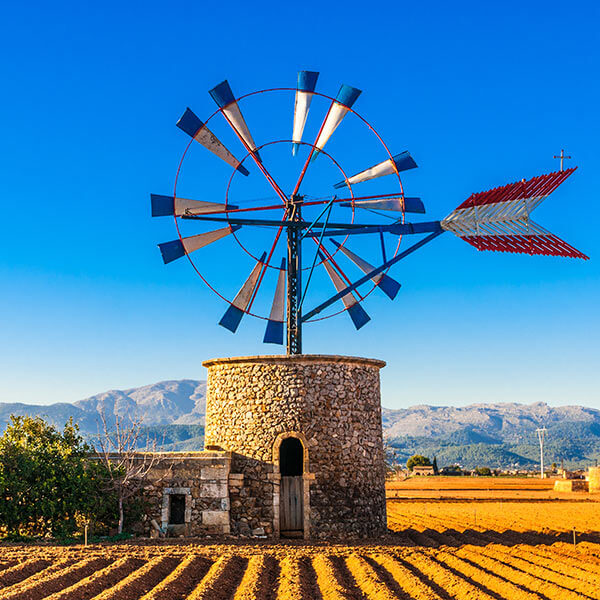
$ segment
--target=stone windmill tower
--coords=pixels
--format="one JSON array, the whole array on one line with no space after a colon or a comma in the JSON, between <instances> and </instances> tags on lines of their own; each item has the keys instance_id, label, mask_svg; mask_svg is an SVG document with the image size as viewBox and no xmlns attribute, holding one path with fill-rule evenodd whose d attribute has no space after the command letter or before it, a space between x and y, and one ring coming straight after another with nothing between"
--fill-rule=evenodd
<instances>
[{"instance_id":1,"label":"stone windmill tower","mask_svg":"<svg viewBox=\"0 0 600 600\"><path fill-rule=\"evenodd\" d=\"M218 359L205 362L208 372L205 442L207 449L232 451L231 472L244 475L244 485L238 489L230 488L231 520L234 533L245 522L252 529L263 527L266 532L289 537L376 536L386 532L385 479L382 437L379 371L386 363L377 360L336 356L290 355Z\"/></svg>"}]
</instances>

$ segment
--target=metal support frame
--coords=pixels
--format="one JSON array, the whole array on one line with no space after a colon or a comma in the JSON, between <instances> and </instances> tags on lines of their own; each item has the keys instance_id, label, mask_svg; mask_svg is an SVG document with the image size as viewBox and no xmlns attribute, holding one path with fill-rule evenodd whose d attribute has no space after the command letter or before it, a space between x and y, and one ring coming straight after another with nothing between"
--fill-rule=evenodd
<instances>
[{"instance_id":1,"label":"metal support frame","mask_svg":"<svg viewBox=\"0 0 600 600\"><path fill-rule=\"evenodd\" d=\"M287 355L302 354L302 323L300 311L300 307L302 288L301 275L302 271L301 248L301 238L300 227L296 226L287 226L287 239L288 243L287 252ZM288 214L287 221L291 224L293 222L297 223L302 221L301 212L303 196L293 195L288 202Z\"/></svg>"},{"instance_id":2,"label":"metal support frame","mask_svg":"<svg viewBox=\"0 0 600 600\"><path fill-rule=\"evenodd\" d=\"M335 196L329 200L320 214L312 223L303 220L301 208L304 204L304 196L295 194L286 201L286 210L283 221L260 219L242 219L228 216L199 215L183 214L181 219L216 222L227 222L233 226L253 225L274 226L287 229L287 355L302 354L302 323L319 313L325 308L388 268L444 232L439 221L419 223L394 223L387 225L329 223L329 216L332 205L338 200ZM301 246L303 238L310 237L319 247L323 237L344 236L367 233L378 233L382 238L384 232L407 235L429 233L431 234L392 259L385 260L385 249L382 243L384 264L353 283L342 274L348 285L342 292L338 293L305 315L302 315L302 305L306 289L302 290L302 257ZM316 228L321 228L318 242L311 230ZM317 221L327 212L324 222Z\"/></svg>"}]
</instances>

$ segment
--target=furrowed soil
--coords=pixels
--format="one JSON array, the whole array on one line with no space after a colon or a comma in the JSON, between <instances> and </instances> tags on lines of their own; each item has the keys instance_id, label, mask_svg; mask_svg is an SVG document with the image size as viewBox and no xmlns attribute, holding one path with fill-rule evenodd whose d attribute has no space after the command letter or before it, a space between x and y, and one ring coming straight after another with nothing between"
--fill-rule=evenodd
<instances>
[{"instance_id":1,"label":"furrowed soil","mask_svg":"<svg viewBox=\"0 0 600 600\"><path fill-rule=\"evenodd\" d=\"M576 499L523 499L517 484L512 492L496 482L498 495L494 497L491 482L487 482L490 497L472 502L453 495L442 500L401 498L388 500L388 534L382 538L352 542L254 541L229 539L209 540L138 540L116 544L77 546L0 544L0 600L81 600L296 600L384 600L388 599L425 600L522 600L600 600L600 503L594 495L582 494ZM436 490L436 481L419 481L422 491ZM464 480L464 489L477 491L476 483ZM453 492L456 482L447 481L446 490Z\"/></svg>"}]
</instances>

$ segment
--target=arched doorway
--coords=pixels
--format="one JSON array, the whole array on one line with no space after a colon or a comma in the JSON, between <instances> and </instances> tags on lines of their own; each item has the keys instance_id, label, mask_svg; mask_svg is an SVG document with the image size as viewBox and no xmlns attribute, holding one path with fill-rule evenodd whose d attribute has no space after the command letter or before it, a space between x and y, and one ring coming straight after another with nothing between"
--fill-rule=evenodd
<instances>
[{"instance_id":1,"label":"arched doorway","mask_svg":"<svg viewBox=\"0 0 600 600\"><path fill-rule=\"evenodd\" d=\"M300 439L296 437L288 437L283 439L279 447L279 465L281 478L280 489L280 536L285 537L304 537L304 508L303 504L304 492L303 474L304 470L304 448Z\"/></svg>"}]
</instances>

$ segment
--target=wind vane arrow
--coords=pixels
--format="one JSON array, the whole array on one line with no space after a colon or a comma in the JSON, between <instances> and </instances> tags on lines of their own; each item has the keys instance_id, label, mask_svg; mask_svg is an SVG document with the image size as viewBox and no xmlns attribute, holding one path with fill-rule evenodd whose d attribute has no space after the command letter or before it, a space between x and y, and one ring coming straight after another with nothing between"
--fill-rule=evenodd
<instances>
[{"instance_id":1,"label":"wind vane arrow","mask_svg":"<svg viewBox=\"0 0 600 600\"><path fill-rule=\"evenodd\" d=\"M587 260L588 257L542 227L530 219L530 214L561 184L575 171L577 167L560 171L513 183L487 191L473 194L441 222L442 228L453 233L479 250L546 255L579 258Z\"/></svg>"}]
</instances>

